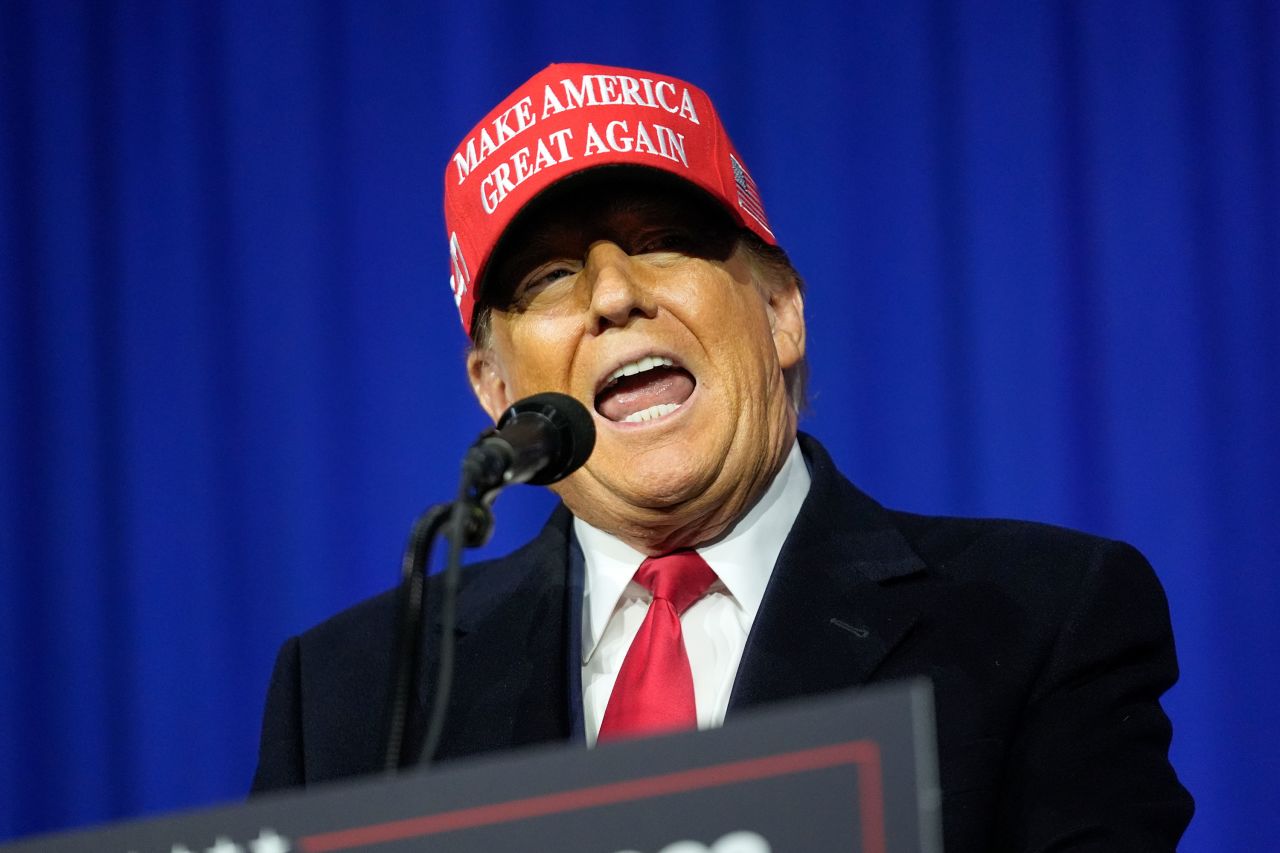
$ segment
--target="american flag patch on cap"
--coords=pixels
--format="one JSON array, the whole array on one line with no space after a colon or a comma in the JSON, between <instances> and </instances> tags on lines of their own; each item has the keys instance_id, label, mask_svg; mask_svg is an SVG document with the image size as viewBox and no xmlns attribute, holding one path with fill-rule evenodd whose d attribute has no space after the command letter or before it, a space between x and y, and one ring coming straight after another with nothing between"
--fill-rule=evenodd
<instances>
[{"instance_id":1,"label":"american flag patch on cap","mask_svg":"<svg viewBox=\"0 0 1280 853\"><path fill-rule=\"evenodd\" d=\"M769 227L760 197L754 180L738 160L731 153L729 156L737 189L737 199L739 206L766 230L770 234L774 233Z\"/></svg>"}]
</instances>

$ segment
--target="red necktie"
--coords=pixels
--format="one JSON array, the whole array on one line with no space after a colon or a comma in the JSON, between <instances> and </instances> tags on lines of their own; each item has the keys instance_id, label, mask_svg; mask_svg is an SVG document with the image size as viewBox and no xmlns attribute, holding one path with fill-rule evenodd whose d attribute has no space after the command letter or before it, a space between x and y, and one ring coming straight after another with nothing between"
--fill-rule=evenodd
<instances>
[{"instance_id":1,"label":"red necktie","mask_svg":"<svg viewBox=\"0 0 1280 853\"><path fill-rule=\"evenodd\" d=\"M599 740L604 740L695 727L697 720L692 674L681 630L680 615L705 594L716 578L713 571L696 551L685 550L646 559L633 578L652 592L653 599L646 616L624 659L608 702L599 733Z\"/></svg>"}]
</instances>

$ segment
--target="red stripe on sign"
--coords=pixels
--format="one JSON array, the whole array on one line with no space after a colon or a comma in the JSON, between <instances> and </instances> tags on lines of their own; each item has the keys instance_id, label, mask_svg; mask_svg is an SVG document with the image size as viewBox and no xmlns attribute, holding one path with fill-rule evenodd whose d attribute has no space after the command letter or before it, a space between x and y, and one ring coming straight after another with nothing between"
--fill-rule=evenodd
<instances>
[{"instance_id":1,"label":"red stripe on sign","mask_svg":"<svg viewBox=\"0 0 1280 853\"><path fill-rule=\"evenodd\" d=\"M857 766L864 853L885 853L883 797L879 748L873 741L856 741L829 746L584 788L298 838L298 846L308 853L326 853L495 824L509 822L666 795L848 765Z\"/></svg>"}]
</instances>

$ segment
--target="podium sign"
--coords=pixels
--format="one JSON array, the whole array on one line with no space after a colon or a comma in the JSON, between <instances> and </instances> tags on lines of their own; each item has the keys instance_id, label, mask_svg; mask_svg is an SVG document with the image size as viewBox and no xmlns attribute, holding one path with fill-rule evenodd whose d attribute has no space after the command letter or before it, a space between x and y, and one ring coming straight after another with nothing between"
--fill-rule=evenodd
<instances>
[{"instance_id":1,"label":"podium sign","mask_svg":"<svg viewBox=\"0 0 1280 853\"><path fill-rule=\"evenodd\" d=\"M374 777L256 798L243 804L114 825L103 829L47 836L0 847L0 853L331 853L348 851L474 853L501 851L554 851L558 853L778 853L785 851L853 851L857 853L935 853L941 849L932 695L928 683L915 680L734 715L721 729L605 744L591 750L568 746L544 747L447 764L390 777Z\"/></svg>"}]
</instances>

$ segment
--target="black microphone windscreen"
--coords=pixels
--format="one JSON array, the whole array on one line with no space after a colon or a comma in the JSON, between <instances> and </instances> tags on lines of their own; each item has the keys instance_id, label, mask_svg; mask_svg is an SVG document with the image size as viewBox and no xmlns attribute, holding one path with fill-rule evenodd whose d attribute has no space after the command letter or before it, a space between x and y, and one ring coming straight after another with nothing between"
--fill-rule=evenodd
<instances>
[{"instance_id":1,"label":"black microphone windscreen","mask_svg":"<svg viewBox=\"0 0 1280 853\"><path fill-rule=\"evenodd\" d=\"M553 436L550 460L527 482L536 485L549 485L569 476L586 462L594 447L596 433L592 416L583 404L568 395L556 392L543 392L517 401L503 414L496 427L499 432L514 419L529 416L541 417L550 425Z\"/></svg>"}]
</instances>

